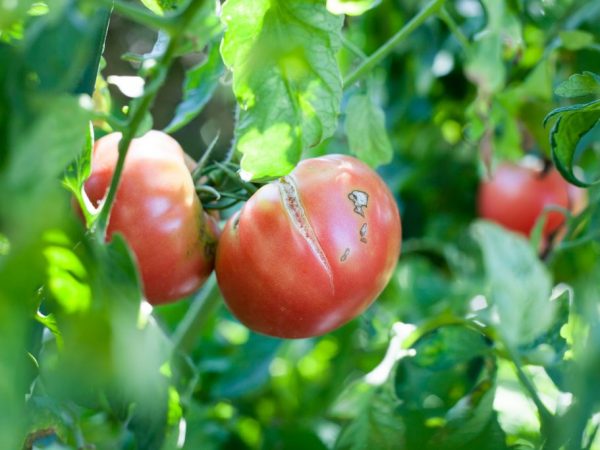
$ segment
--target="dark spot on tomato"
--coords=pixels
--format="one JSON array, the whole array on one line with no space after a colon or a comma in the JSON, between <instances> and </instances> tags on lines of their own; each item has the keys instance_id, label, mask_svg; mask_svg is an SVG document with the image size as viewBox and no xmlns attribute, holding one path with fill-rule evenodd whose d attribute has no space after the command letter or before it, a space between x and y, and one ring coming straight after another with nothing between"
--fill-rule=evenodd
<instances>
[{"instance_id":1,"label":"dark spot on tomato","mask_svg":"<svg viewBox=\"0 0 600 450\"><path fill-rule=\"evenodd\" d=\"M353 190L349 195L348 193L348 198L353 202L354 206L354 212L358 214L364 218L364 210L368 205L369 195L365 192L358 190Z\"/></svg>"}]
</instances>

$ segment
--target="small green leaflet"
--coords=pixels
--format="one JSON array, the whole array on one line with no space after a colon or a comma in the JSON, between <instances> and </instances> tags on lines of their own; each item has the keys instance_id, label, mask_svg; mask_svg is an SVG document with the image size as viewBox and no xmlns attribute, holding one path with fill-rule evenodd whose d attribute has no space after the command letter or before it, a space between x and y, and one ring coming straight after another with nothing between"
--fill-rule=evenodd
<instances>
[{"instance_id":1,"label":"small green leaflet","mask_svg":"<svg viewBox=\"0 0 600 450\"><path fill-rule=\"evenodd\" d=\"M582 187L586 187L600 182L600 180L590 183L581 180L574 174L574 159L578 144L581 138L595 126L600 119L600 99L592 102L584 104L580 104L556 109L547 115L544 122L547 123L550 118L558 117L550 133L550 137L553 159L557 168L568 181L573 184Z\"/></svg>"},{"instance_id":2,"label":"small green leaflet","mask_svg":"<svg viewBox=\"0 0 600 450\"><path fill-rule=\"evenodd\" d=\"M382 0L327 0L327 9L334 14L343 14L355 16L360 15L380 4Z\"/></svg>"},{"instance_id":3,"label":"small green leaflet","mask_svg":"<svg viewBox=\"0 0 600 450\"><path fill-rule=\"evenodd\" d=\"M330 14L320 0L229 0L223 5L222 18L227 28L221 47L224 62L233 74L233 89L241 108L236 130L236 147L242 154L241 168L246 179L263 180L285 175L295 167L305 149L312 147L333 134L337 126L342 90L342 80L335 56L340 46L339 35L344 17Z\"/></svg>"},{"instance_id":4,"label":"small green leaflet","mask_svg":"<svg viewBox=\"0 0 600 450\"><path fill-rule=\"evenodd\" d=\"M368 95L354 95L348 102L346 110L345 131L349 141L350 151L368 164L373 167L390 162L393 155L392 147L385 128L385 116L383 111L379 106L374 103Z\"/></svg>"},{"instance_id":5,"label":"small green leaflet","mask_svg":"<svg viewBox=\"0 0 600 450\"><path fill-rule=\"evenodd\" d=\"M165 129L166 132L171 133L186 125L198 115L209 101L218 85L224 69L220 55L218 46L214 46L209 52L205 60L191 69L187 72L184 87L184 99L177 107L175 115L169 124Z\"/></svg>"},{"instance_id":6,"label":"small green leaflet","mask_svg":"<svg viewBox=\"0 0 600 450\"><path fill-rule=\"evenodd\" d=\"M552 286L550 275L547 270L525 238L505 230L498 225L479 220L473 227L474 236L481 246L486 274L489 286L489 299L497 312L497 317L492 316L486 320L499 331L508 344L513 345L527 344L548 330L553 321L556 303L549 300Z\"/></svg>"},{"instance_id":7,"label":"small green leaflet","mask_svg":"<svg viewBox=\"0 0 600 450\"><path fill-rule=\"evenodd\" d=\"M586 71L581 74L574 74L567 80L561 83L555 90L556 95L563 97L570 98L591 95L596 95L600 96L600 76L591 72Z\"/></svg>"}]
</instances>

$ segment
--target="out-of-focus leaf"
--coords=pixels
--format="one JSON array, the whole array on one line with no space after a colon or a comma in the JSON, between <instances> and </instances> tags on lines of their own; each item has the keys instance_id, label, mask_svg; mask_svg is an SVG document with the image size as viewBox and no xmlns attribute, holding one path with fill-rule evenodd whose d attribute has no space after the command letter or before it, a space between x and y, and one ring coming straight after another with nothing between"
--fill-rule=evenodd
<instances>
[{"instance_id":1,"label":"out-of-focus leaf","mask_svg":"<svg viewBox=\"0 0 600 450\"><path fill-rule=\"evenodd\" d=\"M368 95L355 95L348 102L346 112L345 129L348 139L351 152L371 166L373 167L390 162L393 155L393 150L386 131L385 124L385 115L382 109L372 101Z\"/></svg>"},{"instance_id":2,"label":"out-of-focus leaf","mask_svg":"<svg viewBox=\"0 0 600 450\"><path fill-rule=\"evenodd\" d=\"M486 96L499 91L504 87L506 79L506 68L504 64L503 52L506 45L518 48L521 44L521 36L520 23L510 12L506 3L493 0L483 0L487 15L487 26L476 37L467 59L466 74L478 87L480 91Z\"/></svg>"},{"instance_id":3,"label":"out-of-focus leaf","mask_svg":"<svg viewBox=\"0 0 600 450\"><path fill-rule=\"evenodd\" d=\"M549 301L552 284L550 274L538 258L534 250L524 238L508 231L495 224L479 220L473 227L474 234L481 247L489 286L488 297L497 313L486 319L497 329L510 345L527 344L547 331L554 318L555 303Z\"/></svg>"},{"instance_id":4,"label":"out-of-focus leaf","mask_svg":"<svg viewBox=\"0 0 600 450\"><path fill-rule=\"evenodd\" d=\"M269 380L269 367L279 348L282 342L281 340L255 334L251 334L249 340L235 352L235 356L230 357L227 370L221 374L213 389L213 394L219 398L236 398L249 393L264 385Z\"/></svg>"},{"instance_id":5,"label":"out-of-focus leaf","mask_svg":"<svg viewBox=\"0 0 600 450\"><path fill-rule=\"evenodd\" d=\"M20 136L13 151L9 169L4 178L0 177L0 182L12 191L20 190L24 191L43 185L42 181L57 177L64 169L84 149L88 128L89 112L81 108L77 99L69 96L63 96L49 99L39 105L44 114L37 121L34 128L28 133Z\"/></svg>"},{"instance_id":6,"label":"out-of-focus leaf","mask_svg":"<svg viewBox=\"0 0 600 450\"><path fill-rule=\"evenodd\" d=\"M213 46L207 55L206 59L196 66L191 69L187 72L184 87L184 97L182 102L178 105L173 118L170 123L166 126L165 131L171 133L183 127L197 116L208 102L212 96L219 83L220 78L223 74L224 68L218 46Z\"/></svg>"},{"instance_id":7,"label":"out-of-focus leaf","mask_svg":"<svg viewBox=\"0 0 600 450\"><path fill-rule=\"evenodd\" d=\"M64 9L61 14L55 13L37 17L35 25L27 35L23 42L25 49L24 64L39 90L54 93L79 91L90 93L93 88L108 19L109 13L106 9L95 9L89 18L73 4L69 3ZM50 53L53 58L47 58Z\"/></svg>"},{"instance_id":8,"label":"out-of-focus leaf","mask_svg":"<svg viewBox=\"0 0 600 450\"><path fill-rule=\"evenodd\" d=\"M66 313L75 313L88 310L91 303L91 290L89 286L86 282L87 274L81 262L73 252L68 248L62 246L50 245L45 249L44 253L48 262L48 289L61 306Z\"/></svg>"},{"instance_id":9,"label":"out-of-focus leaf","mask_svg":"<svg viewBox=\"0 0 600 450\"><path fill-rule=\"evenodd\" d=\"M20 0L16 1L4 0L0 2L0 32L3 32L8 29L13 25L24 17L34 0Z\"/></svg>"},{"instance_id":10,"label":"out-of-focus leaf","mask_svg":"<svg viewBox=\"0 0 600 450\"><path fill-rule=\"evenodd\" d=\"M594 73L586 71L581 74L575 74L570 76L568 80L564 81L556 88L555 93L562 97L570 98L591 95L596 95L600 96L600 76Z\"/></svg>"},{"instance_id":11,"label":"out-of-focus leaf","mask_svg":"<svg viewBox=\"0 0 600 450\"><path fill-rule=\"evenodd\" d=\"M353 450L372 449L391 450L405 447L405 429L404 425L395 412L397 401L390 391L389 386L384 385L367 392L362 398L363 406L356 418L342 431L337 440L334 449L339 450Z\"/></svg>"},{"instance_id":12,"label":"out-of-focus leaf","mask_svg":"<svg viewBox=\"0 0 600 450\"><path fill-rule=\"evenodd\" d=\"M237 148L243 155L241 165L245 178L255 180L267 179L287 174L298 162L304 149L317 145L336 130L342 91L342 83L335 56L340 45L339 36L343 18L330 14L320 2L265 0L249 2L243 0L229 0L223 5L222 18L227 27L221 49L225 64L233 73L233 88L241 109L236 129Z\"/></svg>"},{"instance_id":13,"label":"out-of-focus leaf","mask_svg":"<svg viewBox=\"0 0 600 450\"><path fill-rule=\"evenodd\" d=\"M585 48L594 43L594 35L590 33L584 31L578 30L569 30L560 32L560 39L562 43L563 47L569 50L574 51L580 50Z\"/></svg>"},{"instance_id":14,"label":"out-of-focus leaf","mask_svg":"<svg viewBox=\"0 0 600 450\"><path fill-rule=\"evenodd\" d=\"M600 119L600 99L589 103L571 106L555 109L546 116L545 123L552 118L556 118L556 121L551 131L550 136L553 159L557 168L563 176L566 179L571 183L581 187L587 187L600 181L599 179L591 183L579 179L574 173L575 155L578 144L582 137L596 125Z\"/></svg>"},{"instance_id":15,"label":"out-of-focus leaf","mask_svg":"<svg viewBox=\"0 0 600 450\"><path fill-rule=\"evenodd\" d=\"M327 9L334 14L344 14L354 16L362 15L367 11L375 7L381 3L381 0L327 0Z\"/></svg>"}]
</instances>

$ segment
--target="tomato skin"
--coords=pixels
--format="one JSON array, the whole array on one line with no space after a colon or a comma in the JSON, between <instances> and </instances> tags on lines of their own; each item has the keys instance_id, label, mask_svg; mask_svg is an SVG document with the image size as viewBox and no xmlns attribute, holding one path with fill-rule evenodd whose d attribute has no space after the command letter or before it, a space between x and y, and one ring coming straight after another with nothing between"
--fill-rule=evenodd
<instances>
[{"instance_id":1,"label":"tomato skin","mask_svg":"<svg viewBox=\"0 0 600 450\"><path fill-rule=\"evenodd\" d=\"M129 148L119 186L108 224L107 239L117 232L122 233L135 254L141 277L145 296L150 303L155 305L174 301L190 294L201 286L213 269L217 228L208 222L195 191L194 183L186 166L183 151L177 142L166 134L158 131L151 131L141 137L133 140ZM118 157L118 144L121 138L121 133L112 133L97 140L94 146L92 161L92 172L84 188L92 204L97 206L107 193Z\"/></svg>"},{"instance_id":2,"label":"tomato skin","mask_svg":"<svg viewBox=\"0 0 600 450\"><path fill-rule=\"evenodd\" d=\"M572 208L570 198L574 191L555 169L551 169L546 173L534 169L513 164L502 164L495 171L492 179L481 183L478 195L478 209L480 217L499 223L508 229L524 235L529 236L538 218L546 206L553 205L567 209ZM556 211L552 211L547 214L543 232L545 238L559 229L565 221L564 215Z\"/></svg>"},{"instance_id":3,"label":"tomato skin","mask_svg":"<svg viewBox=\"0 0 600 450\"><path fill-rule=\"evenodd\" d=\"M302 338L324 334L344 324L365 310L376 298L390 279L400 254L401 238L400 216L393 196L381 178L365 164L350 156L330 155L302 161L290 175L260 188L239 212L227 222L217 249L216 274L224 298L231 312L249 328L263 334L286 338ZM361 193L369 194L365 205L365 198Z\"/></svg>"}]
</instances>

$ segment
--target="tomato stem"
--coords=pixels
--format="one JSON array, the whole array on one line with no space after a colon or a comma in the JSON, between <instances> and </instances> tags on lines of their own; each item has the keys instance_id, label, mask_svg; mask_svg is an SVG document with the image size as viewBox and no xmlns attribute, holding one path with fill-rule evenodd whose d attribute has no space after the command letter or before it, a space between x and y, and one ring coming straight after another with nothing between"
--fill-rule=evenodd
<instances>
[{"instance_id":1,"label":"tomato stem","mask_svg":"<svg viewBox=\"0 0 600 450\"><path fill-rule=\"evenodd\" d=\"M169 38L167 47L164 52L157 60L157 64L149 73L146 84L147 88L142 96L132 102L130 115L118 146L119 156L107 195L94 225L95 234L100 240L104 241L106 235L110 213L116 194L124 166L125 160L131 141L135 137L155 98L159 89L165 81L168 71L176 52L180 38L198 10L203 4L203 0L192 0L178 16L178 22L177 33L173 33ZM125 11L132 11L134 7L115 2L115 9L121 13ZM121 4L118 8L116 3Z\"/></svg>"},{"instance_id":2,"label":"tomato stem","mask_svg":"<svg viewBox=\"0 0 600 450\"><path fill-rule=\"evenodd\" d=\"M446 0L432 0L414 17L407 23L393 36L374 53L365 60L349 75L345 78L343 83L344 89L348 88L367 74L382 60L393 51L396 46L404 40L416 29L430 17L438 13Z\"/></svg>"},{"instance_id":3,"label":"tomato stem","mask_svg":"<svg viewBox=\"0 0 600 450\"><path fill-rule=\"evenodd\" d=\"M198 338L202 331L206 323L220 304L220 296L214 272L194 298L186 314L175 331L172 338L174 353L180 351L186 353L190 351L196 346Z\"/></svg>"},{"instance_id":4,"label":"tomato stem","mask_svg":"<svg viewBox=\"0 0 600 450\"><path fill-rule=\"evenodd\" d=\"M461 45L464 51L469 51L470 47L469 39L467 37L460 28L456 22L447 9L445 5L443 5L439 13L439 17L445 23Z\"/></svg>"}]
</instances>

